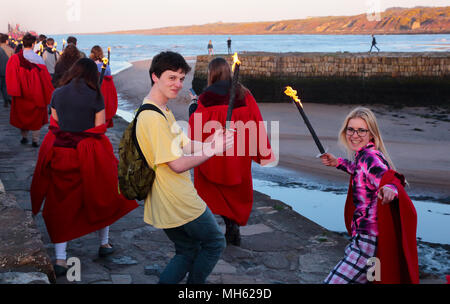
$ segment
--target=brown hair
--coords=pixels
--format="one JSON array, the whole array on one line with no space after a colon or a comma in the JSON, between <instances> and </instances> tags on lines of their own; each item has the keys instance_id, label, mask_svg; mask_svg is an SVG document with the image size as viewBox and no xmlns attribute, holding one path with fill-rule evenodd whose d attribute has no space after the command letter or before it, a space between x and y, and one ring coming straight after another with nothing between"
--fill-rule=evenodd
<instances>
[{"instance_id":1,"label":"brown hair","mask_svg":"<svg viewBox=\"0 0 450 304\"><path fill-rule=\"evenodd\" d=\"M102 61L102 60L104 56L103 51L101 47L97 45L96 44L93 48L92 46L91 52L89 58L90 58L95 61Z\"/></svg>"},{"instance_id":2,"label":"brown hair","mask_svg":"<svg viewBox=\"0 0 450 304\"><path fill-rule=\"evenodd\" d=\"M74 79L79 80L83 80L89 87L97 92L97 98L102 97L99 85L99 78L97 65L91 59L85 58L81 58L72 66L68 72L64 74L63 78L60 80L61 85L66 85Z\"/></svg>"},{"instance_id":3,"label":"brown hair","mask_svg":"<svg viewBox=\"0 0 450 304\"><path fill-rule=\"evenodd\" d=\"M221 57L217 57L210 62L208 66L208 78L207 76L208 87L218 81L227 81L232 82L232 77L230 65L228 63L225 59ZM243 99L247 90L242 84L238 82L237 89L237 95L239 99Z\"/></svg>"}]
</instances>

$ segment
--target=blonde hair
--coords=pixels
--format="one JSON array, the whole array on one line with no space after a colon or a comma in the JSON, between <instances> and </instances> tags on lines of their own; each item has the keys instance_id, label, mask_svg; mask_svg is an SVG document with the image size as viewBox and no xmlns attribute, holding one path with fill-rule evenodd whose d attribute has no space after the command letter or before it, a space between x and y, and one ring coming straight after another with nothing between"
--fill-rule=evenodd
<instances>
[{"instance_id":1,"label":"blonde hair","mask_svg":"<svg viewBox=\"0 0 450 304\"><path fill-rule=\"evenodd\" d=\"M376 146L374 147L383 154L391 169L396 170L394 165L385 147L378 125L376 118L374 114L370 109L363 107L357 107L350 112L347 116L340 130L339 135L339 141L346 149L349 155L353 154L347 142L346 135L346 131L348 124L351 119L358 118L363 119L366 123L368 127L370 134L374 137L370 141Z\"/></svg>"}]
</instances>

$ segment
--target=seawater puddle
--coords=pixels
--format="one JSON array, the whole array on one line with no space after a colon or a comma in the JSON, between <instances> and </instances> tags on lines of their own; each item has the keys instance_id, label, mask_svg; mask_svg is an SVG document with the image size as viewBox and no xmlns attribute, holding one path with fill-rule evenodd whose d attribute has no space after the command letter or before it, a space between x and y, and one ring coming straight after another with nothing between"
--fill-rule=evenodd
<instances>
[{"instance_id":1,"label":"seawater puddle","mask_svg":"<svg viewBox=\"0 0 450 304\"><path fill-rule=\"evenodd\" d=\"M254 178L253 183L254 190L264 193L291 206L293 210L331 231L342 232L346 231L344 220L344 210L346 194L340 194L329 191L325 192L320 190L313 189L309 189L290 183L286 187L280 183ZM416 209L418 217L417 237L426 242L444 244L450 244L450 205L424 201L412 200Z\"/></svg>"}]
</instances>

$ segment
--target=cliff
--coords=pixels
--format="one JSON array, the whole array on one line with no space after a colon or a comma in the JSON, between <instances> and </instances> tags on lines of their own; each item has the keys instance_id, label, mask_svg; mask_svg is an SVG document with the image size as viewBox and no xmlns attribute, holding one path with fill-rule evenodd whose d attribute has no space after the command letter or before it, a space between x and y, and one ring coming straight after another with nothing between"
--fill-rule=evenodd
<instances>
[{"instance_id":1,"label":"cliff","mask_svg":"<svg viewBox=\"0 0 450 304\"><path fill-rule=\"evenodd\" d=\"M133 34L156 35L209 35L213 34L220 35L295 34L438 34L450 33L450 6L445 7L390 8L381 13L379 21L373 20L365 14L353 16L339 16L317 17L305 19L264 22L236 23L222 23L222 22L200 25L183 26L131 31L118 31L110 34Z\"/></svg>"}]
</instances>

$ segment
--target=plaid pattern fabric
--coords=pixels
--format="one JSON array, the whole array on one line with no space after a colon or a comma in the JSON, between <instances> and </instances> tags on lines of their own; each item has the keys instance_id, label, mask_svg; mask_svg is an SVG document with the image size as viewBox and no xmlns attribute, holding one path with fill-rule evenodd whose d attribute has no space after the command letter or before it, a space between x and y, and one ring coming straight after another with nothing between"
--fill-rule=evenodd
<instances>
[{"instance_id":1,"label":"plaid pattern fabric","mask_svg":"<svg viewBox=\"0 0 450 304\"><path fill-rule=\"evenodd\" d=\"M372 257L375 257L377 245L377 237L375 236L360 234L356 234L352 239L350 244L346 248L344 257L335 267L324 281L325 284L349 284L356 283L363 284L368 283L367 275L367 271L370 266L367 265L367 261Z\"/></svg>"}]
</instances>

